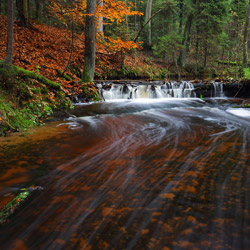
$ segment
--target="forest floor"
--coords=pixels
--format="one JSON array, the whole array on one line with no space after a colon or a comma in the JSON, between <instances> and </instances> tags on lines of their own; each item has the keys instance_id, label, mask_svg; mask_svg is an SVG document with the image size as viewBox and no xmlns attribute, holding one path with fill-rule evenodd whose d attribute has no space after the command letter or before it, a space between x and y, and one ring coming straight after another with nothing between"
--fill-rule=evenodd
<instances>
[{"instance_id":1,"label":"forest floor","mask_svg":"<svg viewBox=\"0 0 250 250\"><path fill-rule=\"evenodd\" d=\"M70 95L72 92L76 92L80 89L79 80L84 63L84 35L74 33L73 46L72 50L72 36L71 32L64 28L60 28L34 22L32 22L33 28L28 28L20 27L15 23L14 53L13 64L22 68L32 71L37 72L50 80L61 84L66 94ZM99 79L103 80L108 79L131 78L140 78L149 79L163 77L166 72L161 64L153 62L153 58L146 57L142 51L135 51L127 53L123 61L121 52L112 51L101 44L97 42L96 57L96 72L95 79ZM0 60L3 60L5 56L7 33L7 18L0 16L0 46ZM64 72L69 78L62 77L59 72ZM65 69L69 63L69 66L65 72ZM71 49L72 51L72 58L71 55Z\"/></svg>"},{"instance_id":2,"label":"forest floor","mask_svg":"<svg viewBox=\"0 0 250 250\"><path fill-rule=\"evenodd\" d=\"M4 135L10 131L18 131L23 129L43 122L44 117L51 114L56 109L67 108L71 106L70 98L77 95L82 95L84 101L95 101L99 100L99 96L94 84L88 83L82 83L80 79L84 61L84 35L75 33L72 47L72 33L64 28L60 28L38 23L32 21L32 28L27 28L21 27L15 21L14 34L14 47L13 64L19 68L31 71L26 73L18 71L14 68L4 69L0 64L0 135ZM154 62L152 57L146 56L141 50L135 50L126 54L125 57L121 52L113 51L98 42L96 52L96 72L95 79L103 80L112 79L147 79L164 78L166 75L166 70L161 63ZM7 33L7 21L6 17L0 15L0 61L5 59ZM40 81L40 75L53 82L60 84L60 91L46 84L46 81ZM31 77L33 71L39 77Z\"/></svg>"}]
</instances>

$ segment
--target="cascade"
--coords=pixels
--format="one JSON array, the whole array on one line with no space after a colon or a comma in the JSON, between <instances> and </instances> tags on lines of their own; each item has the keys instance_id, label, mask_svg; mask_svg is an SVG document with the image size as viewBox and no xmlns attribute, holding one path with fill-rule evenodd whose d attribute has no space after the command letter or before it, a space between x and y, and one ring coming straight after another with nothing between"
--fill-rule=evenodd
<instances>
[{"instance_id":1,"label":"cascade","mask_svg":"<svg viewBox=\"0 0 250 250\"><path fill-rule=\"evenodd\" d=\"M212 82L214 94L213 92L212 96L215 97L223 97L225 96L223 90L223 83L219 82Z\"/></svg>"},{"instance_id":2,"label":"cascade","mask_svg":"<svg viewBox=\"0 0 250 250\"><path fill-rule=\"evenodd\" d=\"M182 82L168 82L161 84L157 83L157 84L152 83L146 84L134 84L130 83L122 84L107 83L104 85L99 84L98 87L100 94L104 100L123 99L132 99L151 98L149 99L156 98L187 98L196 97L194 86L191 82L184 81Z\"/></svg>"}]
</instances>

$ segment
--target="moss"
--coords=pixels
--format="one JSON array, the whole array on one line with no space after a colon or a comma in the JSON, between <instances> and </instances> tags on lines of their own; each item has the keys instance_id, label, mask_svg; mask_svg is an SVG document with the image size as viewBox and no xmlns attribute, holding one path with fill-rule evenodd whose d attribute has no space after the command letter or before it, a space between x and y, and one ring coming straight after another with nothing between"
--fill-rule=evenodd
<instances>
[{"instance_id":1,"label":"moss","mask_svg":"<svg viewBox=\"0 0 250 250\"><path fill-rule=\"evenodd\" d=\"M9 218L13 215L14 211L30 196L31 192L27 190L27 191L22 192L18 195L1 209L0 214L0 225L1 225L7 222Z\"/></svg>"},{"instance_id":2,"label":"moss","mask_svg":"<svg viewBox=\"0 0 250 250\"><path fill-rule=\"evenodd\" d=\"M65 73L60 70L57 70L58 74L59 77L63 77L65 80L70 81L72 80L70 76L69 76Z\"/></svg>"},{"instance_id":3,"label":"moss","mask_svg":"<svg viewBox=\"0 0 250 250\"><path fill-rule=\"evenodd\" d=\"M34 72L30 71L14 66L12 67L16 67L18 74L23 74L29 78L32 78L38 80L38 81L43 83L48 86L58 90L61 90L61 85L58 83L51 81L48 79Z\"/></svg>"},{"instance_id":4,"label":"moss","mask_svg":"<svg viewBox=\"0 0 250 250\"><path fill-rule=\"evenodd\" d=\"M55 83L35 73L13 66L8 65L0 68L0 83L1 81L0 90L0 135L5 135L11 131L21 131L38 124L43 124L42 120L53 113L53 110L60 108L68 108L72 107L70 99L65 97L65 93L61 89L60 84Z\"/></svg>"},{"instance_id":5,"label":"moss","mask_svg":"<svg viewBox=\"0 0 250 250\"><path fill-rule=\"evenodd\" d=\"M31 115L33 114L27 110L22 110L18 109L17 105L12 101L8 101L8 99L11 100L9 96L5 93L0 93L0 131L1 135L5 135L9 130L16 131L28 128L34 126L35 123L36 125L35 117Z\"/></svg>"},{"instance_id":6,"label":"moss","mask_svg":"<svg viewBox=\"0 0 250 250\"><path fill-rule=\"evenodd\" d=\"M31 78L43 83L48 86L53 88L54 89L61 90L61 85L58 83L52 81L34 72L26 70L16 66L12 65L5 65L1 62L0 61L1 71L6 71L10 73L12 77L16 75L23 75L28 78ZM6 75L6 72L5 73Z\"/></svg>"}]
</instances>

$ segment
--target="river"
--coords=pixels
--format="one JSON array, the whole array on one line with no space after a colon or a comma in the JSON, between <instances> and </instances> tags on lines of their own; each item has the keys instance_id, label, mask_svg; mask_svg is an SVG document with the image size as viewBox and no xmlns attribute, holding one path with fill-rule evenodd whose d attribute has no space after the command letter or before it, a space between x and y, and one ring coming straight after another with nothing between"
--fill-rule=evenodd
<instances>
[{"instance_id":1,"label":"river","mask_svg":"<svg viewBox=\"0 0 250 250\"><path fill-rule=\"evenodd\" d=\"M43 186L43 191L34 191L31 196L13 215L9 222L0 227L0 246L1 250L12 249L84 249L88 250L121 249L164 249L250 249L250 111L246 109L234 109L233 107L242 103L244 99L210 98L202 100L198 98L170 98L164 99L111 100L106 102L77 105L73 112L75 116L51 122L42 127L33 128L26 132L0 139L0 164L1 168L0 185L0 207L13 198L20 188L32 186Z\"/></svg>"}]
</instances>

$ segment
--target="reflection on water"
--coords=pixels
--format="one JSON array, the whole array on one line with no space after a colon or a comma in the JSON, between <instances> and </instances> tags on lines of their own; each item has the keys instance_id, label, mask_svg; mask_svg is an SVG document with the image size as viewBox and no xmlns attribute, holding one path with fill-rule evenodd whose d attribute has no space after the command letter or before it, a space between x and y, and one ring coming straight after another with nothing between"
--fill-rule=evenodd
<instances>
[{"instance_id":1,"label":"reflection on water","mask_svg":"<svg viewBox=\"0 0 250 250\"><path fill-rule=\"evenodd\" d=\"M79 106L74 110L76 117L52 123L43 128L32 129L29 134L1 140L0 153L1 174L0 179L0 200L6 199L6 194L14 194L14 190L31 185L43 186L44 190L33 194L20 210L16 212L9 222L0 228L0 243L1 249L120 249L250 249L250 138L250 117L238 115L230 111L232 106L242 101L222 99L202 101L197 99L165 100L110 102Z\"/></svg>"}]
</instances>

